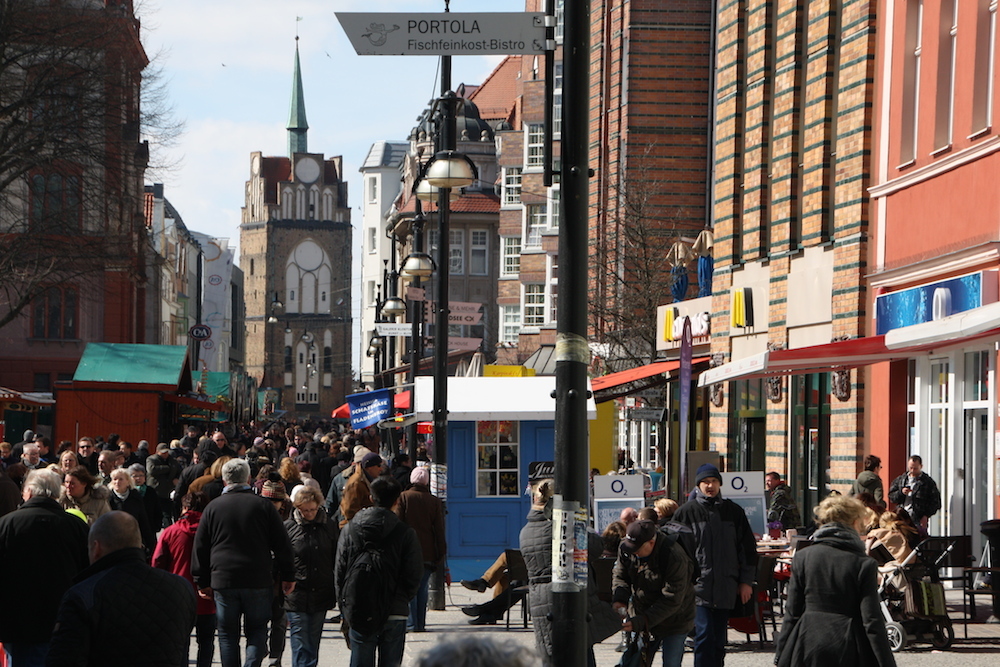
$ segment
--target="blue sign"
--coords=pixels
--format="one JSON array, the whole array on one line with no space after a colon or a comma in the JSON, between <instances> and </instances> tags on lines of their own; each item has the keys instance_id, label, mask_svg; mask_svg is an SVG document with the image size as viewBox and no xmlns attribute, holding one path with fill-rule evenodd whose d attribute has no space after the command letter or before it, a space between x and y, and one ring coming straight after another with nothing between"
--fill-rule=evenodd
<instances>
[{"instance_id":1,"label":"blue sign","mask_svg":"<svg viewBox=\"0 0 1000 667\"><path fill-rule=\"evenodd\" d=\"M932 321L934 317L935 300L937 299L941 317L975 309L989 302L984 293L983 274L980 272L960 277L879 295L876 299L876 335L882 335L891 330Z\"/></svg>"},{"instance_id":2,"label":"blue sign","mask_svg":"<svg viewBox=\"0 0 1000 667\"><path fill-rule=\"evenodd\" d=\"M380 421L391 416L391 395L389 389L380 389L375 391L353 394L346 397L350 412L351 429L362 429L376 424Z\"/></svg>"}]
</instances>

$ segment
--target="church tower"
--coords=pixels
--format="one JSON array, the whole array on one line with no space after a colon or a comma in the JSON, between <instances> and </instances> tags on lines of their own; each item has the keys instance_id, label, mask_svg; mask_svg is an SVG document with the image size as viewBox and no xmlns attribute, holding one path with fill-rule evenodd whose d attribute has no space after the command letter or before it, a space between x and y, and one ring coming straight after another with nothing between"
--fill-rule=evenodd
<instances>
[{"instance_id":1,"label":"church tower","mask_svg":"<svg viewBox=\"0 0 1000 667\"><path fill-rule=\"evenodd\" d=\"M241 266L244 270L247 332L246 369L265 393L264 412L287 410L287 417L329 418L331 411L342 403L353 386L351 366L351 254L352 230L341 156L326 159L322 153L308 153L304 95L297 39L288 127L288 156L268 157L259 152L252 153L240 228Z\"/></svg>"}]
</instances>

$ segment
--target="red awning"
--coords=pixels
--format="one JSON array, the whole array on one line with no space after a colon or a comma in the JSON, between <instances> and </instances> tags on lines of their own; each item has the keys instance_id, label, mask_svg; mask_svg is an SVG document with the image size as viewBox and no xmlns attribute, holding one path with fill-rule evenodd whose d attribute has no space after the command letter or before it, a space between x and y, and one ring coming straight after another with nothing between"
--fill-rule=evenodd
<instances>
[{"instance_id":1,"label":"red awning","mask_svg":"<svg viewBox=\"0 0 1000 667\"><path fill-rule=\"evenodd\" d=\"M681 365L679 359L669 361L657 362L591 379L591 387L597 396L595 400L601 402L622 396L647 388L662 384L665 378L659 378L655 381L651 381L638 386L623 387L631 383L677 371ZM692 358L693 366L709 361L709 357ZM612 391L618 388L623 388L618 391Z\"/></svg>"},{"instance_id":2,"label":"red awning","mask_svg":"<svg viewBox=\"0 0 1000 667\"><path fill-rule=\"evenodd\" d=\"M933 321L895 329L885 334L792 349L768 351L747 357L704 371L699 378L699 386L734 380L796 374L817 373L864 366L886 361L901 360L920 356L931 351L941 351L960 347L984 340L1000 340L1000 303L994 303Z\"/></svg>"}]
</instances>

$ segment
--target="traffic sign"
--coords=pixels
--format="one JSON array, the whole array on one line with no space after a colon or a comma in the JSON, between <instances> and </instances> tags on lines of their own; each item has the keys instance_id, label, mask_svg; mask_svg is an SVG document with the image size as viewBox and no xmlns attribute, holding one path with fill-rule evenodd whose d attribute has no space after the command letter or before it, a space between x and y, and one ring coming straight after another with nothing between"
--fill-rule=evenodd
<instances>
[{"instance_id":1,"label":"traffic sign","mask_svg":"<svg viewBox=\"0 0 1000 667\"><path fill-rule=\"evenodd\" d=\"M540 54L545 52L545 16L541 13L510 12L471 13L366 13L336 12L336 16L358 55L487 55Z\"/></svg>"},{"instance_id":2,"label":"traffic sign","mask_svg":"<svg viewBox=\"0 0 1000 667\"><path fill-rule=\"evenodd\" d=\"M199 324L192 326L189 330L189 335L193 340L200 341L209 340L212 336L212 330L210 326L203 324Z\"/></svg>"},{"instance_id":3,"label":"traffic sign","mask_svg":"<svg viewBox=\"0 0 1000 667\"><path fill-rule=\"evenodd\" d=\"M630 419L637 421L645 421L660 422L663 420L664 412L664 408L632 408L630 412Z\"/></svg>"}]
</instances>

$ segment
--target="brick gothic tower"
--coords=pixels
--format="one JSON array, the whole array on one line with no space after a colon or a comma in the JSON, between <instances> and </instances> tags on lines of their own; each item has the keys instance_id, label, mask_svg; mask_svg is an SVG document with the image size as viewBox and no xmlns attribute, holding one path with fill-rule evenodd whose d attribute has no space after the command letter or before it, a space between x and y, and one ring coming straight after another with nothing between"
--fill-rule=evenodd
<instances>
[{"instance_id":1,"label":"brick gothic tower","mask_svg":"<svg viewBox=\"0 0 1000 667\"><path fill-rule=\"evenodd\" d=\"M328 417L352 390L351 352L351 252L352 230L341 156L325 159L323 154L308 153L306 116L298 49L296 45L288 138L288 157L265 157L259 152L252 153L241 224L241 266L245 273L246 324L247 328L246 369L265 393L265 410L287 410L289 417Z\"/></svg>"}]
</instances>

